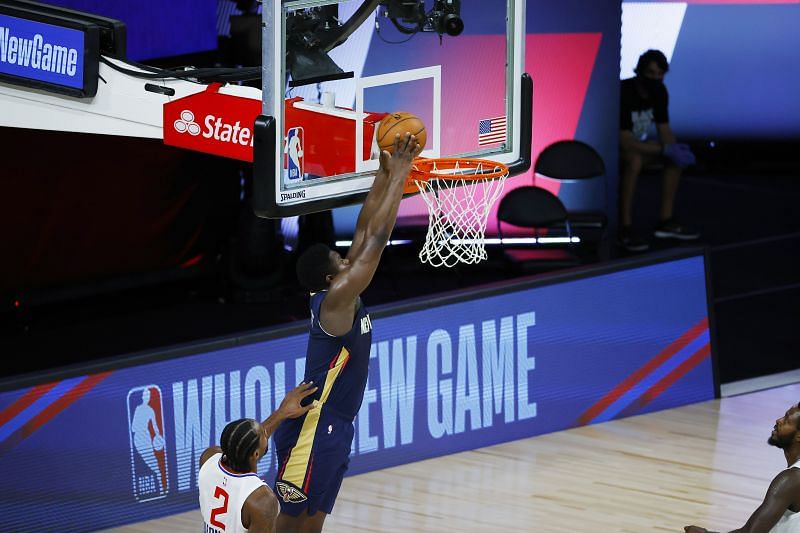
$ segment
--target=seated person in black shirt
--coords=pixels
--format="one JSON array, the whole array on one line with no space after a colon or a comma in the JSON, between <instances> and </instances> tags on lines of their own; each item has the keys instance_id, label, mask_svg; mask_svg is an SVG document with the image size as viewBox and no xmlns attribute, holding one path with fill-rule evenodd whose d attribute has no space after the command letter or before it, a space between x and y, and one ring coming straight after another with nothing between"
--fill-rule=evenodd
<instances>
[{"instance_id":1,"label":"seated person in black shirt","mask_svg":"<svg viewBox=\"0 0 800 533\"><path fill-rule=\"evenodd\" d=\"M621 86L620 126L621 172L620 224L619 239L620 245L630 251L643 251L649 248L648 242L638 235L632 225L632 208L637 179L643 167L663 160L662 191L659 225L654 232L654 237L687 240L699 238L698 233L678 223L673 216L673 206L682 170L696 161L687 144L678 144L669 124L668 109L668 92L662 80L669 68L665 55L657 50L649 50L640 56L636 69L636 77L623 80ZM649 137L654 123L658 140Z\"/></svg>"}]
</instances>

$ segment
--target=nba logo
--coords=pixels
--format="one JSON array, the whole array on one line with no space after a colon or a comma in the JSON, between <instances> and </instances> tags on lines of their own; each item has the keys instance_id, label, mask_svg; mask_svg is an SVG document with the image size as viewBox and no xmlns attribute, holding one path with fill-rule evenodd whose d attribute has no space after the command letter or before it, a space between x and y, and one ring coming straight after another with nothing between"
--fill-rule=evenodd
<instances>
[{"instance_id":1,"label":"nba logo","mask_svg":"<svg viewBox=\"0 0 800 533\"><path fill-rule=\"evenodd\" d=\"M286 154L286 163L287 177L289 181L300 180L304 177L303 164L304 160L303 157L304 133L302 127L289 128L287 135Z\"/></svg>"},{"instance_id":2,"label":"nba logo","mask_svg":"<svg viewBox=\"0 0 800 533\"><path fill-rule=\"evenodd\" d=\"M127 396L127 407L133 489L134 497L141 502L148 501L165 497L168 491L168 484L162 397L160 388L154 384L131 389Z\"/></svg>"}]
</instances>

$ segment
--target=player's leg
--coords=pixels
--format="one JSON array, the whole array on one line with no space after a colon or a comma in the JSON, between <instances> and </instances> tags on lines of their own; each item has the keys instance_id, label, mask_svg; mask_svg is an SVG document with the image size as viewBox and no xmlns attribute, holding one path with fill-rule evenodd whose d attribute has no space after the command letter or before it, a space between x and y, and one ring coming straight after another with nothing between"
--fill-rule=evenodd
<instances>
[{"instance_id":1,"label":"player's leg","mask_svg":"<svg viewBox=\"0 0 800 533\"><path fill-rule=\"evenodd\" d=\"M674 216L674 204L682 173L682 169L676 165L672 164L668 164L664 169L662 176L662 192L660 214L660 222L654 233L655 236L661 238L671 238L685 240L697 239L700 235L698 231L679 223Z\"/></svg>"},{"instance_id":2,"label":"player's leg","mask_svg":"<svg viewBox=\"0 0 800 533\"><path fill-rule=\"evenodd\" d=\"M353 435L353 424L348 420L324 412L311 415L320 417L311 427L305 422L297 438L279 447L275 441L280 467L275 485L281 509L276 525L278 533L301 533L321 531L325 518L331 511L349 463L349 457ZM309 432L313 433L313 440L308 447Z\"/></svg>"},{"instance_id":3,"label":"player's leg","mask_svg":"<svg viewBox=\"0 0 800 533\"><path fill-rule=\"evenodd\" d=\"M341 457L330 456L330 460L341 463L337 470L329 478L329 482L324 491L314 497L317 508L316 512L310 515L307 512L301 515L302 520L297 533L321 533L324 522L327 516L331 514L349 464L349 458L342 461Z\"/></svg>"},{"instance_id":4,"label":"player's leg","mask_svg":"<svg viewBox=\"0 0 800 533\"><path fill-rule=\"evenodd\" d=\"M631 226L634 200L638 179L644 166L654 163L658 159L655 157L647 156L635 151L629 150L622 150L620 154L620 221L621 226Z\"/></svg>"},{"instance_id":5,"label":"player's leg","mask_svg":"<svg viewBox=\"0 0 800 533\"><path fill-rule=\"evenodd\" d=\"M325 490L313 496L316 511L309 515L308 509L298 516L292 516L281 513L278 518L276 529L278 533L321 533L325 519L332 511L349 463L349 459L342 460L333 455L328 457L328 462L337 461L343 463L328 478L328 483Z\"/></svg>"},{"instance_id":6,"label":"player's leg","mask_svg":"<svg viewBox=\"0 0 800 533\"><path fill-rule=\"evenodd\" d=\"M313 515L309 515L307 511L298 516L291 516L283 513L279 514L276 524L276 533L318 533L322 531L323 525L327 514L321 511L317 511Z\"/></svg>"},{"instance_id":7,"label":"player's leg","mask_svg":"<svg viewBox=\"0 0 800 533\"><path fill-rule=\"evenodd\" d=\"M312 515L308 515L307 511L304 512L298 516L292 516L284 513L280 513L276 522L276 533L296 533L319 532L321 531L325 519L327 515L319 510Z\"/></svg>"},{"instance_id":8,"label":"player's leg","mask_svg":"<svg viewBox=\"0 0 800 533\"><path fill-rule=\"evenodd\" d=\"M667 164L664 169L662 175L662 189L660 213L660 220L663 221L673 218L674 203L681 176L681 170L677 165L671 164Z\"/></svg>"},{"instance_id":9,"label":"player's leg","mask_svg":"<svg viewBox=\"0 0 800 533\"><path fill-rule=\"evenodd\" d=\"M620 155L620 202L619 209L620 215L619 244L628 251L638 252L647 250L649 246L645 240L634 231L633 224L633 210L634 200L638 179L644 166L654 161L656 159L631 150L621 150Z\"/></svg>"},{"instance_id":10,"label":"player's leg","mask_svg":"<svg viewBox=\"0 0 800 533\"><path fill-rule=\"evenodd\" d=\"M303 525L299 533L319 533L322 531L324 522L328 515L324 512L318 510L314 515L308 516Z\"/></svg>"},{"instance_id":11,"label":"player's leg","mask_svg":"<svg viewBox=\"0 0 800 533\"><path fill-rule=\"evenodd\" d=\"M276 523L276 533L299 533L305 517L304 515L296 516L288 515L284 513L280 513L277 518Z\"/></svg>"}]
</instances>

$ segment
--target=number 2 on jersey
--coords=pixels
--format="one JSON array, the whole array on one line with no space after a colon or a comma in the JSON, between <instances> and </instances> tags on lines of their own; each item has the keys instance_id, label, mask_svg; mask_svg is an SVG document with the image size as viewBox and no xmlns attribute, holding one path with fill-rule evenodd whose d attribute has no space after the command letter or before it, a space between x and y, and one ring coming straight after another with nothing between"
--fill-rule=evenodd
<instances>
[{"instance_id":1,"label":"number 2 on jersey","mask_svg":"<svg viewBox=\"0 0 800 533\"><path fill-rule=\"evenodd\" d=\"M222 505L212 509L210 519L211 525L212 525L223 530L225 529L225 525L217 520L217 515L223 515L227 513L229 495L225 490L218 486L216 486L214 494L214 498L218 499L222 497Z\"/></svg>"}]
</instances>

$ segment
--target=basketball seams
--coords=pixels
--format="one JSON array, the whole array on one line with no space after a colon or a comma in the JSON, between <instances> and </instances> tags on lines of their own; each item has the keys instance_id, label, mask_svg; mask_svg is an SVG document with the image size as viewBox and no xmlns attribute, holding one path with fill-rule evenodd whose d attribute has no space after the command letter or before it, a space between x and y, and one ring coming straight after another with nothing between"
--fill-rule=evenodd
<instances>
[{"instance_id":1,"label":"basketball seams","mask_svg":"<svg viewBox=\"0 0 800 533\"><path fill-rule=\"evenodd\" d=\"M400 113L393 113L389 115L382 121L378 128L376 139L378 145L381 149L385 149L389 148L394 139L393 137L389 139L389 146L384 146L383 143L389 133L394 131L396 133L398 128L402 128L402 123L411 120L415 120L421 124L421 128L414 132L408 132L415 136L418 136L425 131L425 126L421 122L417 116L407 112L402 112ZM396 117L400 119L393 122L383 122L390 117L394 118Z\"/></svg>"},{"instance_id":2,"label":"basketball seams","mask_svg":"<svg viewBox=\"0 0 800 533\"><path fill-rule=\"evenodd\" d=\"M412 117L407 117L400 120L391 124L386 127L384 133L378 139L378 144L380 145L387 133L401 124L406 121L416 119L416 117L410 116ZM409 132L413 134L411 135L416 135L425 129L424 125L421 129L416 132ZM379 126L379 134L381 129Z\"/></svg>"}]
</instances>

